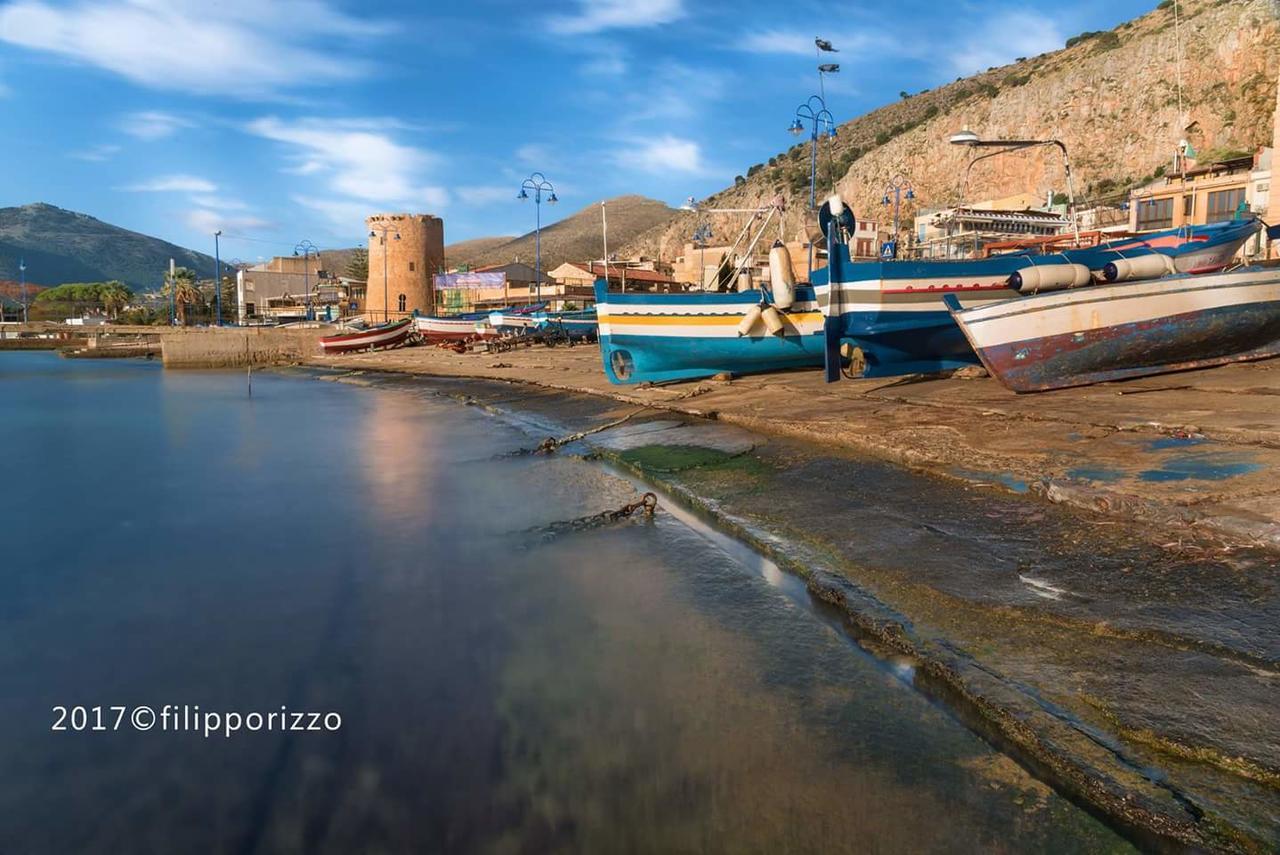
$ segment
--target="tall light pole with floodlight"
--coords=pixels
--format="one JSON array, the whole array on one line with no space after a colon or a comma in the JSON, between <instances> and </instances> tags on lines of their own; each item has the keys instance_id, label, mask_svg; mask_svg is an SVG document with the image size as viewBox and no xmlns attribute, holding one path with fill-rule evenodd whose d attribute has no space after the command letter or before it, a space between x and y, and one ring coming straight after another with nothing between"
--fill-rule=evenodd
<instances>
[{"instance_id":1,"label":"tall light pole with floodlight","mask_svg":"<svg viewBox=\"0 0 1280 855\"><path fill-rule=\"evenodd\" d=\"M1080 243L1079 227L1076 215L1072 173L1067 148L1063 142L1054 138L1039 140L983 140L973 131L966 127L949 138L950 144L976 148L993 148L997 150L971 158L966 168L961 194L962 204L965 195L970 171L973 165L978 161L1004 153L1042 146L1056 146L1061 152L1063 158L1065 178L1068 192L1069 214L1076 244Z\"/></svg>"},{"instance_id":2,"label":"tall light pole with floodlight","mask_svg":"<svg viewBox=\"0 0 1280 855\"><path fill-rule=\"evenodd\" d=\"M25 283L25 271L27 268L24 258L20 258L19 266L20 280L20 287L23 310L23 323L29 323L27 293Z\"/></svg>"},{"instance_id":3,"label":"tall light pole with floodlight","mask_svg":"<svg viewBox=\"0 0 1280 855\"><path fill-rule=\"evenodd\" d=\"M215 326L222 326L222 311L221 304L222 286L220 260L220 248L219 241L222 231L218 230L214 232L215 242L215 301L217 317Z\"/></svg>"},{"instance_id":4,"label":"tall light pole with floodlight","mask_svg":"<svg viewBox=\"0 0 1280 855\"><path fill-rule=\"evenodd\" d=\"M516 199L523 201L529 198L528 191L533 190L536 214L535 227L535 301L540 301L541 272L540 261L540 206L542 202L542 195L545 190L549 195L546 201L550 204L555 204L558 200L552 185L541 172L535 172L523 181Z\"/></svg>"},{"instance_id":5,"label":"tall light pole with floodlight","mask_svg":"<svg viewBox=\"0 0 1280 855\"><path fill-rule=\"evenodd\" d=\"M913 188L909 179L899 173L889 181L885 189L885 194L882 199L882 204L887 207L890 203L892 195L893 213L893 234L891 242L891 257L896 258L900 233L900 215L901 201L904 197L908 200L915 199Z\"/></svg>"}]
</instances>

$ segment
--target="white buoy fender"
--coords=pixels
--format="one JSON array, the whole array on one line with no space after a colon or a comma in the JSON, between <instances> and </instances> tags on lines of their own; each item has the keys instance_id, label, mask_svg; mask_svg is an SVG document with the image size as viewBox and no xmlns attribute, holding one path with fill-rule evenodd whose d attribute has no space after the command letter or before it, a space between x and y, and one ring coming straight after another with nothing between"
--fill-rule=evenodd
<instances>
[{"instance_id":1,"label":"white buoy fender","mask_svg":"<svg viewBox=\"0 0 1280 855\"><path fill-rule=\"evenodd\" d=\"M777 309L773 306L769 306L762 311L761 315L768 333L774 335L779 335L783 333L784 323L781 315Z\"/></svg>"},{"instance_id":2,"label":"white buoy fender","mask_svg":"<svg viewBox=\"0 0 1280 855\"><path fill-rule=\"evenodd\" d=\"M1130 258L1122 258L1108 263L1103 269L1103 278L1109 282L1114 282L1139 279L1157 278L1176 271L1174 263L1170 257L1160 253L1152 253Z\"/></svg>"},{"instance_id":3,"label":"white buoy fender","mask_svg":"<svg viewBox=\"0 0 1280 855\"><path fill-rule=\"evenodd\" d=\"M833 218L839 220L844 208L843 201L838 193L830 196L828 200L828 206Z\"/></svg>"},{"instance_id":4,"label":"white buoy fender","mask_svg":"<svg viewBox=\"0 0 1280 855\"><path fill-rule=\"evenodd\" d=\"M777 240L769 252L770 281L775 305L779 308L785 310L791 308L795 299L795 278L790 255L785 245Z\"/></svg>"},{"instance_id":5,"label":"white buoy fender","mask_svg":"<svg viewBox=\"0 0 1280 855\"><path fill-rule=\"evenodd\" d=\"M762 314L762 307L758 305L754 305L746 312L737 327L737 332L739 337L748 336L752 329L761 318Z\"/></svg>"},{"instance_id":6,"label":"white buoy fender","mask_svg":"<svg viewBox=\"0 0 1280 855\"><path fill-rule=\"evenodd\" d=\"M743 269L739 274L737 282L737 292L743 292L752 290L752 277L750 269Z\"/></svg>"},{"instance_id":7,"label":"white buoy fender","mask_svg":"<svg viewBox=\"0 0 1280 855\"><path fill-rule=\"evenodd\" d=\"M1008 280L1009 287L1021 293L1041 292L1078 287L1088 284L1092 281L1092 273L1086 265L1070 263L1072 264L1044 264L1025 267L1013 273Z\"/></svg>"}]
</instances>

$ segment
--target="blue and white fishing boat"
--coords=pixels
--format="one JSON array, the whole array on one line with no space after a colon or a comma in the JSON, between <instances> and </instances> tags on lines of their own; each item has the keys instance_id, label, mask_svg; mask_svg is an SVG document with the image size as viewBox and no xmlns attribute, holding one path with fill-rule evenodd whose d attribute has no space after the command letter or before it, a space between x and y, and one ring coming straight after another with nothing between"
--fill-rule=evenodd
<instances>
[{"instance_id":1,"label":"blue and white fishing boat","mask_svg":"<svg viewBox=\"0 0 1280 855\"><path fill-rule=\"evenodd\" d=\"M953 319L943 298L952 294L965 309L1011 300L1022 293L1080 287L1097 280L1118 281L1155 269L1194 274L1223 269L1261 225L1256 219L1246 219L1210 225L1186 227L1047 255L1033 255L1027 252L970 260L852 262L834 221L827 227L832 248L828 273L835 285L817 282L817 297L827 319L828 380L838 379L840 373L833 364L837 346L844 351L845 373L853 376L876 377L941 371L977 363L979 359Z\"/></svg>"},{"instance_id":2,"label":"blue and white fishing boat","mask_svg":"<svg viewBox=\"0 0 1280 855\"><path fill-rule=\"evenodd\" d=\"M772 332L762 307L772 302L772 294L760 289L729 293L699 292L665 294L641 293L610 293L604 280L595 283L601 353L606 374L613 383L656 382L704 377L726 372L735 374L821 366L824 358L823 318L812 286L797 286L790 308L774 311L780 328Z\"/></svg>"},{"instance_id":3,"label":"blue and white fishing boat","mask_svg":"<svg viewBox=\"0 0 1280 855\"><path fill-rule=\"evenodd\" d=\"M610 293L602 281L595 283L601 347L606 375L615 383L692 379L722 373L740 374L825 365L828 381L842 375L873 377L935 372L976 364L979 360L943 300L953 294L964 308L987 305L1031 293L1144 276L1157 267L1171 272L1200 273L1222 269L1261 225L1253 219L1175 229L1042 256L1024 252L971 260L900 260L853 262L842 234L854 226L851 214L835 196L824 206L823 223L828 236L829 266L812 272L812 284L791 286L781 274L790 263L775 264L771 251L771 280L793 291L794 302L778 300L768 287L738 292Z\"/></svg>"}]
</instances>

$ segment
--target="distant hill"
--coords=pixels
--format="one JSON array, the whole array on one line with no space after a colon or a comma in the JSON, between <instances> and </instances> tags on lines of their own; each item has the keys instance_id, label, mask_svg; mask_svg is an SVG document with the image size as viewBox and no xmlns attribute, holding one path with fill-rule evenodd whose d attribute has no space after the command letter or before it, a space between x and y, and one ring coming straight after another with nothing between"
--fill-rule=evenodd
<instances>
[{"instance_id":1,"label":"distant hill","mask_svg":"<svg viewBox=\"0 0 1280 855\"><path fill-rule=\"evenodd\" d=\"M541 246L543 270L549 270L566 261L582 261L600 258L602 251L601 213L599 203L593 203L574 214L542 229ZM610 247L620 249L644 232L671 219L676 211L662 202L637 195L628 195L606 200ZM531 232L517 237L484 237L445 245L445 257L447 266L497 264L518 260L533 265L535 254L535 235Z\"/></svg>"},{"instance_id":2,"label":"distant hill","mask_svg":"<svg viewBox=\"0 0 1280 855\"><path fill-rule=\"evenodd\" d=\"M35 203L18 207L0 208L0 280L18 280L19 259L25 260L27 281L47 286L64 283L118 279L136 290L149 290L158 287L171 257L180 266L194 269L202 276L213 276L215 260L210 256L181 247L162 240L105 223L91 216L42 203Z\"/></svg>"}]
</instances>

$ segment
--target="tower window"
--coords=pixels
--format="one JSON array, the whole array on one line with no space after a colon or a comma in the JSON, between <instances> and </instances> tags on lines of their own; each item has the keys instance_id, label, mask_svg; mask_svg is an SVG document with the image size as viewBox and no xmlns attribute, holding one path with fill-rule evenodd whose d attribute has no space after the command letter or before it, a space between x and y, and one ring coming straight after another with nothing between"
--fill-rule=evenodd
<instances>
[{"instance_id":1,"label":"tower window","mask_svg":"<svg viewBox=\"0 0 1280 855\"><path fill-rule=\"evenodd\" d=\"M415 262L411 261L409 263L409 271L414 273L415 269Z\"/></svg>"},{"instance_id":2,"label":"tower window","mask_svg":"<svg viewBox=\"0 0 1280 855\"><path fill-rule=\"evenodd\" d=\"M400 294L398 297L398 311L402 313L406 311L407 299L405 294Z\"/></svg>"}]
</instances>

